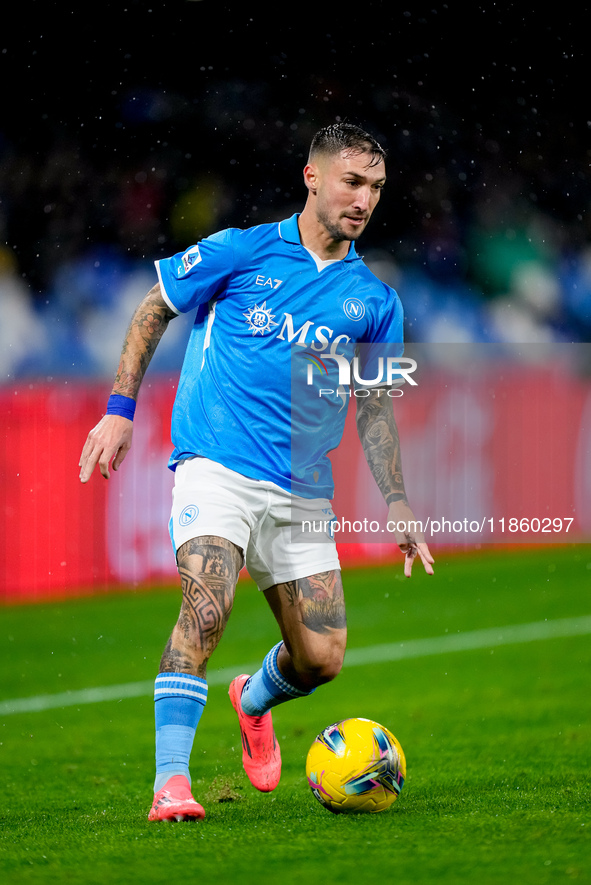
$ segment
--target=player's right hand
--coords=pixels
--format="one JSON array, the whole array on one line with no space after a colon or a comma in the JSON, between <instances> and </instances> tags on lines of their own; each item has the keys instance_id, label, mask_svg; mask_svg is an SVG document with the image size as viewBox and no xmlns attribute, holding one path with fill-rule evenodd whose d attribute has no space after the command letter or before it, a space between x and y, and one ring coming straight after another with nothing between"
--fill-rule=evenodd
<instances>
[{"instance_id":1,"label":"player's right hand","mask_svg":"<svg viewBox=\"0 0 591 885\"><path fill-rule=\"evenodd\" d=\"M86 483L90 478L97 464L103 477L109 479L110 475L109 468L111 461L113 470L118 470L131 446L133 427L133 422L127 418L117 415L105 415L101 420L89 433L79 461L81 482Z\"/></svg>"}]
</instances>

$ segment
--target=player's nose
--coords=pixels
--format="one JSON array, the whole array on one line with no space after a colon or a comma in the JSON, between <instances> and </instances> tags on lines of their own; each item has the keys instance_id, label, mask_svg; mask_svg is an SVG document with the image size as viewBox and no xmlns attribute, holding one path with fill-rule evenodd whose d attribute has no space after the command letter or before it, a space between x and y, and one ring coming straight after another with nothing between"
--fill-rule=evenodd
<instances>
[{"instance_id":1,"label":"player's nose","mask_svg":"<svg viewBox=\"0 0 591 885\"><path fill-rule=\"evenodd\" d=\"M370 192L368 188L359 188L356 193L356 197L353 206L356 209L362 211L368 211L370 204Z\"/></svg>"}]
</instances>

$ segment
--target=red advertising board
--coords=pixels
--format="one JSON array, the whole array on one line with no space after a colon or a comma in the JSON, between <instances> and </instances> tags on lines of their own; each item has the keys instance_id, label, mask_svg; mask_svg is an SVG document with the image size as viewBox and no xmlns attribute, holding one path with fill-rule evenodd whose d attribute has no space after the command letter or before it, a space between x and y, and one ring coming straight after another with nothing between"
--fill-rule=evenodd
<instances>
[{"instance_id":1,"label":"red advertising board","mask_svg":"<svg viewBox=\"0 0 591 885\"><path fill-rule=\"evenodd\" d=\"M439 369L424 373L419 385L393 401L401 438L406 488L416 517L424 521L427 539L436 552L437 544L551 543L587 540L591 535L591 381L564 366L490 365L472 374ZM175 383L157 376L143 386L135 424L133 447L121 469L107 482L98 473L84 486L78 480L78 460L87 432L103 415L107 384L66 381L43 384L21 384L0 390L3 419L1 474L0 600L38 600L176 580L176 568L167 532L173 475L166 465L170 451L169 428ZM343 442L332 458L335 475L336 536L342 561L359 563L400 558L383 529L386 510L357 441L351 407Z\"/></svg>"}]
</instances>

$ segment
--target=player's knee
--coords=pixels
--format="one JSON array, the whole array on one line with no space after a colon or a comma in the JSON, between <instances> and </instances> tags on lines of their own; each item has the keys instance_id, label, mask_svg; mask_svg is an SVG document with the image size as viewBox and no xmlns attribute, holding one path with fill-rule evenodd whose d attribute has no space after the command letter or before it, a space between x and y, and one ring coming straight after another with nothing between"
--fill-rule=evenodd
<instances>
[{"instance_id":1,"label":"player's knee","mask_svg":"<svg viewBox=\"0 0 591 885\"><path fill-rule=\"evenodd\" d=\"M307 655L294 662L298 676L303 684L311 688L330 682L337 677L342 668L346 643L338 641L326 646L314 654Z\"/></svg>"},{"instance_id":2,"label":"player's knee","mask_svg":"<svg viewBox=\"0 0 591 885\"><path fill-rule=\"evenodd\" d=\"M316 684L319 685L324 684L333 680L338 676L342 668L344 655L336 652L322 662L316 673Z\"/></svg>"}]
</instances>

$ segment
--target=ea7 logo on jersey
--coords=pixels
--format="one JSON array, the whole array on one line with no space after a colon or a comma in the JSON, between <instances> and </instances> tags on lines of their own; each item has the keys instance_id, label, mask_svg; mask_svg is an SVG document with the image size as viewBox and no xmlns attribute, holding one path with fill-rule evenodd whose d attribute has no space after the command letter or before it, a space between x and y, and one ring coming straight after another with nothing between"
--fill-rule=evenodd
<instances>
[{"instance_id":1,"label":"ea7 logo on jersey","mask_svg":"<svg viewBox=\"0 0 591 885\"><path fill-rule=\"evenodd\" d=\"M283 281L279 279L270 278L263 275L258 275L255 279L255 285L263 287L269 287L276 290L281 285Z\"/></svg>"},{"instance_id":2,"label":"ea7 logo on jersey","mask_svg":"<svg viewBox=\"0 0 591 885\"><path fill-rule=\"evenodd\" d=\"M188 273L191 268L202 260L198 246L196 245L188 250L182 257L182 266L178 269L180 273Z\"/></svg>"}]
</instances>

